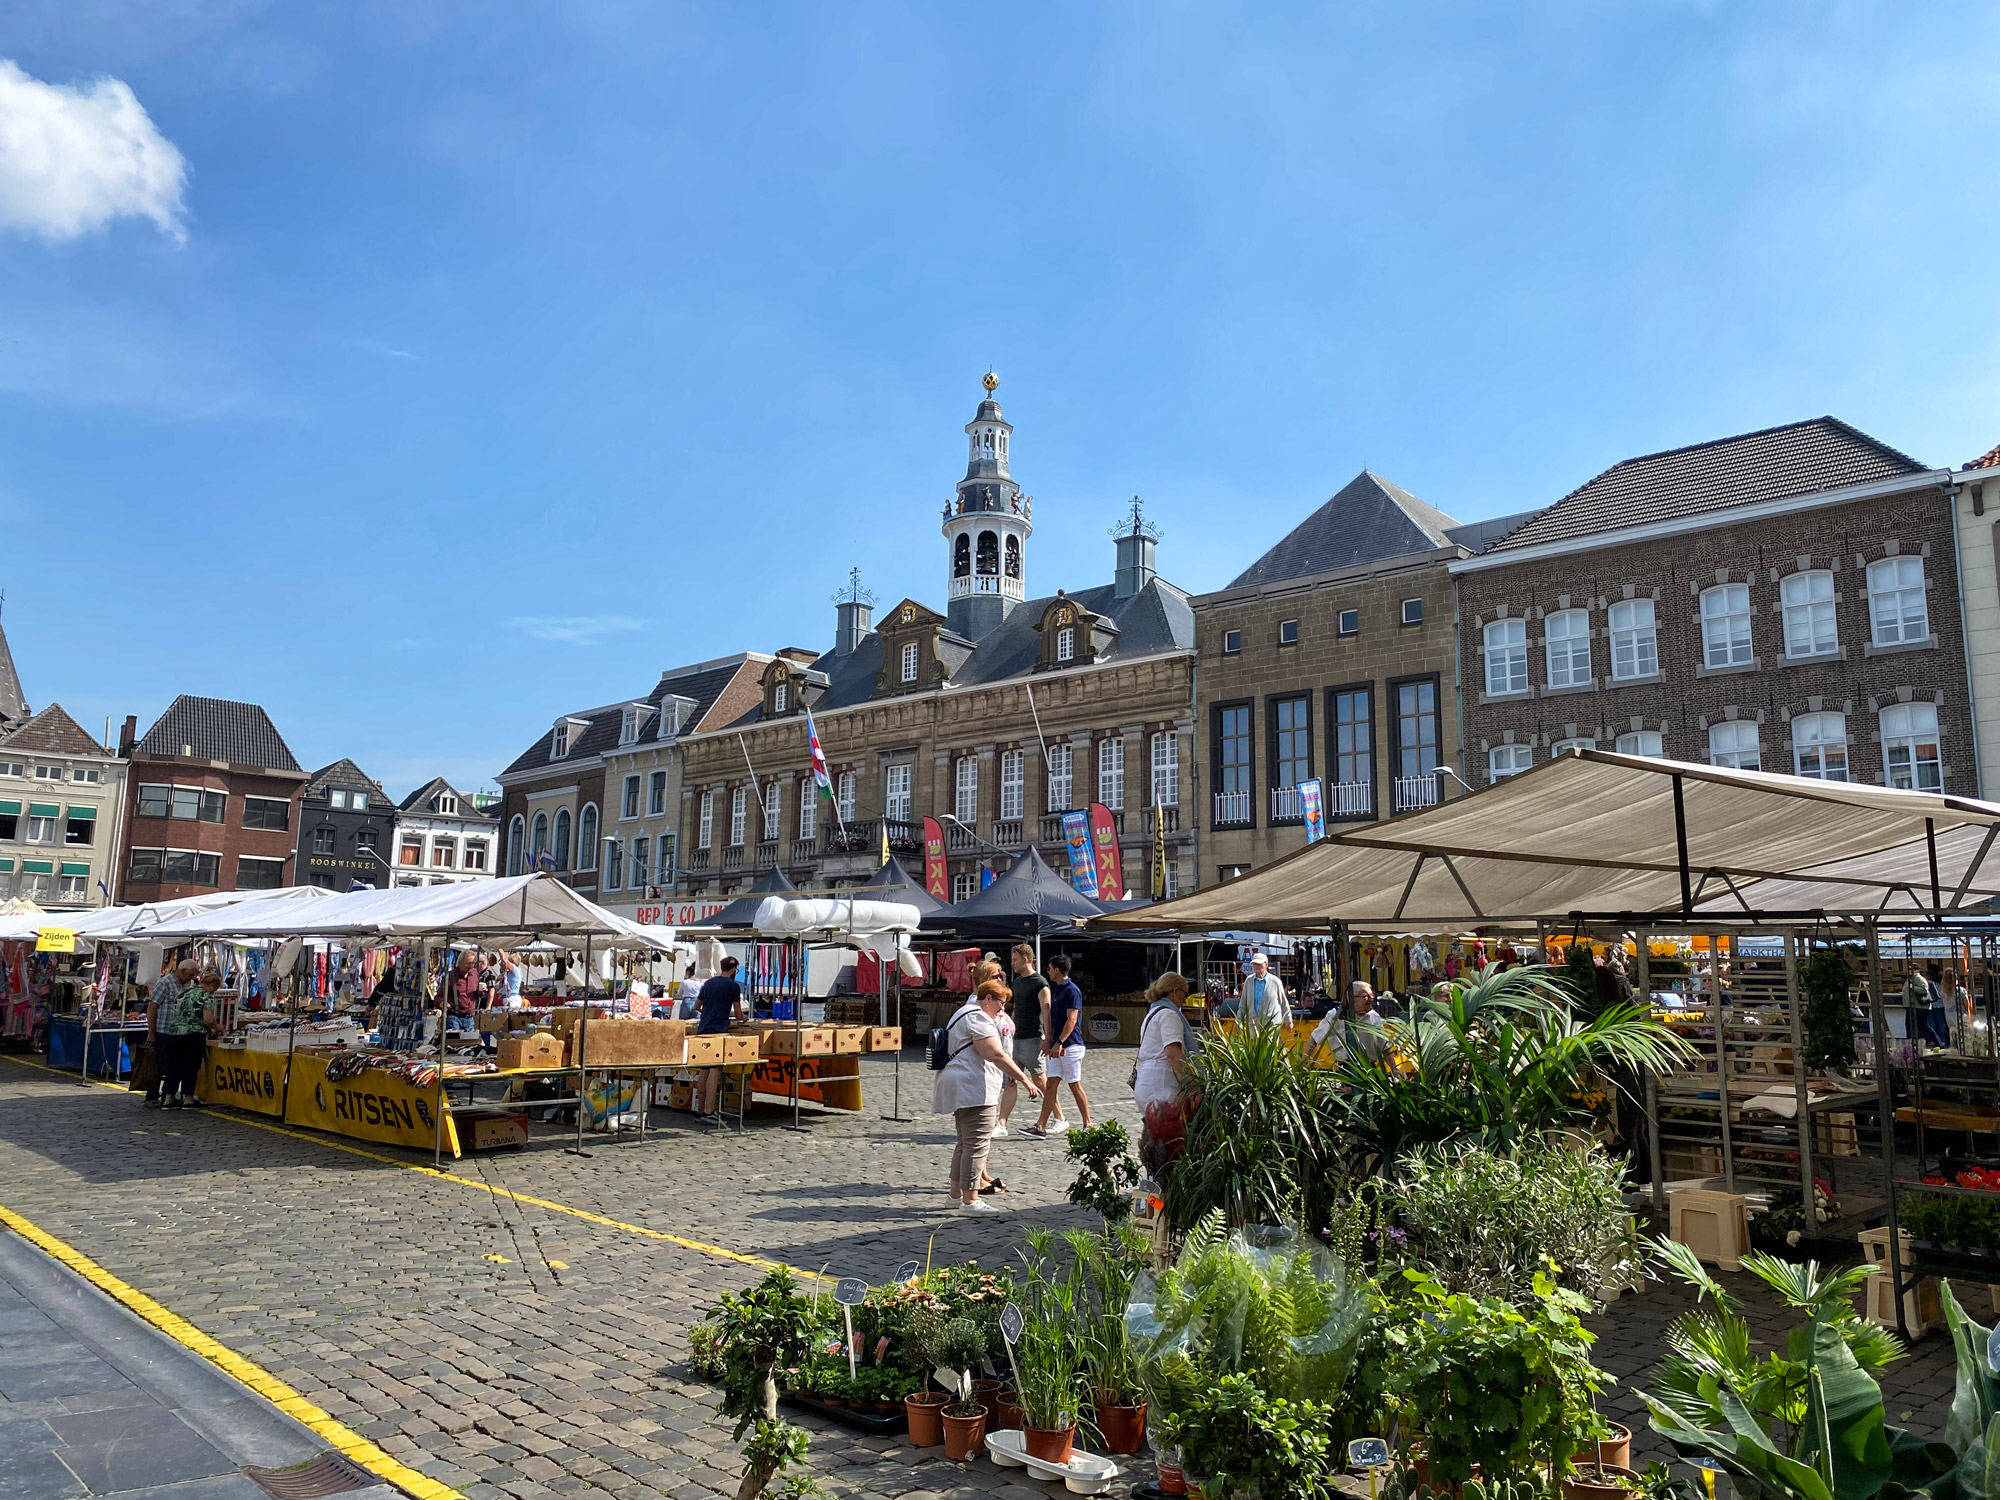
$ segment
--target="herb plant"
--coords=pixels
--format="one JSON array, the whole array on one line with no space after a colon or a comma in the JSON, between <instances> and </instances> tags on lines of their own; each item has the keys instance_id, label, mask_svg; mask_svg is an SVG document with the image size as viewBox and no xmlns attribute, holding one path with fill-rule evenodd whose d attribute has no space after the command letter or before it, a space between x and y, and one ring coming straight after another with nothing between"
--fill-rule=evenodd
<instances>
[{"instance_id":1,"label":"herb plant","mask_svg":"<svg viewBox=\"0 0 2000 1500\"><path fill-rule=\"evenodd\" d=\"M1097 1126L1069 1131L1066 1146L1066 1157L1082 1167L1068 1191L1069 1202L1096 1211L1109 1231L1130 1217L1132 1210L1132 1195L1141 1180L1141 1169L1123 1125L1115 1120L1107 1120Z\"/></svg>"}]
</instances>

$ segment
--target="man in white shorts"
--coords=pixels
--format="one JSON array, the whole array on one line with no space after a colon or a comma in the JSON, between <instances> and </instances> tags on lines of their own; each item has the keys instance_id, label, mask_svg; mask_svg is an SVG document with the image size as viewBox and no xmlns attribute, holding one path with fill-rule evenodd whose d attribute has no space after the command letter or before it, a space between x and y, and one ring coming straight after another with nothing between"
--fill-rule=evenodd
<instances>
[{"instance_id":1,"label":"man in white shorts","mask_svg":"<svg viewBox=\"0 0 2000 1500\"><path fill-rule=\"evenodd\" d=\"M1049 985L1034 969L1035 947L1025 942L1014 945L1010 953L1012 973L1009 981L1012 994L1011 1016L1014 1029L1013 1055L1016 1064L1039 1083L1045 1080L1048 1065L1042 1042L1048 1031ZM1009 1123L1018 1099L1018 1088L1010 1076L1003 1087L994 1137L1008 1136ZM1055 1106L1055 1129L1067 1129L1059 1101Z\"/></svg>"},{"instance_id":2,"label":"man in white shorts","mask_svg":"<svg viewBox=\"0 0 2000 1500\"><path fill-rule=\"evenodd\" d=\"M1055 1107L1056 1082L1067 1084L1079 1109L1082 1128L1089 1129L1092 1123L1089 1102L1081 1083L1086 1050L1083 1040L1081 991L1071 978L1069 960L1059 954L1049 957L1045 966L1051 986L1048 1036L1043 1044L1051 1086L1043 1090L1041 1114L1036 1125L1026 1133L1039 1138L1048 1134L1051 1113Z\"/></svg>"}]
</instances>

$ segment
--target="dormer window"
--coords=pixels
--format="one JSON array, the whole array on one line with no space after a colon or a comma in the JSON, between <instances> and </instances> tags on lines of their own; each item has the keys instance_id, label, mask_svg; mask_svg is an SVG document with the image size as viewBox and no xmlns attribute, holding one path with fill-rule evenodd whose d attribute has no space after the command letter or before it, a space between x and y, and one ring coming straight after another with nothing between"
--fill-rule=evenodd
<instances>
[{"instance_id":1,"label":"dormer window","mask_svg":"<svg viewBox=\"0 0 2000 1500\"><path fill-rule=\"evenodd\" d=\"M1055 659L1059 662L1071 662L1075 657L1075 632L1073 627L1065 626L1058 629L1055 642Z\"/></svg>"},{"instance_id":2,"label":"dormer window","mask_svg":"<svg viewBox=\"0 0 2000 1500\"><path fill-rule=\"evenodd\" d=\"M562 759L568 755L570 747L570 726L567 720L554 725L551 748L551 759Z\"/></svg>"},{"instance_id":3,"label":"dormer window","mask_svg":"<svg viewBox=\"0 0 2000 1500\"><path fill-rule=\"evenodd\" d=\"M905 642L901 648L900 665L900 682L913 685L918 679L919 650L917 642Z\"/></svg>"},{"instance_id":4,"label":"dormer window","mask_svg":"<svg viewBox=\"0 0 2000 1500\"><path fill-rule=\"evenodd\" d=\"M680 705L671 698L661 704L658 734L659 739L667 739L678 733Z\"/></svg>"},{"instance_id":5,"label":"dormer window","mask_svg":"<svg viewBox=\"0 0 2000 1500\"><path fill-rule=\"evenodd\" d=\"M447 795L441 795L433 801L433 810L442 815L455 815L458 810L458 803L455 796Z\"/></svg>"},{"instance_id":6,"label":"dormer window","mask_svg":"<svg viewBox=\"0 0 2000 1500\"><path fill-rule=\"evenodd\" d=\"M619 745L629 745L637 742L652 711L651 706L645 703L628 704L621 713Z\"/></svg>"},{"instance_id":7,"label":"dormer window","mask_svg":"<svg viewBox=\"0 0 2000 1500\"><path fill-rule=\"evenodd\" d=\"M786 711L788 699L788 684L781 680L773 688L772 706L774 714L781 714Z\"/></svg>"}]
</instances>

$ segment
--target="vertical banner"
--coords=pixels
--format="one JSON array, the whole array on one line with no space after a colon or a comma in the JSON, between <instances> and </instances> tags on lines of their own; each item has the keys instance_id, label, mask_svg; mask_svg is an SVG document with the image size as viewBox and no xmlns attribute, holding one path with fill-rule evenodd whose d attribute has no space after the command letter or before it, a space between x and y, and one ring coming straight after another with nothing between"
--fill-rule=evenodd
<instances>
[{"instance_id":1,"label":"vertical banner","mask_svg":"<svg viewBox=\"0 0 2000 1500\"><path fill-rule=\"evenodd\" d=\"M1153 899L1157 900L1165 898L1165 852L1163 818L1163 808L1161 802L1156 798L1153 808L1153 822L1151 892Z\"/></svg>"},{"instance_id":2,"label":"vertical banner","mask_svg":"<svg viewBox=\"0 0 2000 1500\"><path fill-rule=\"evenodd\" d=\"M1120 900L1125 892L1121 855L1116 822L1110 810L1101 803L1092 802L1087 810L1095 855L1099 900Z\"/></svg>"},{"instance_id":3,"label":"vertical banner","mask_svg":"<svg viewBox=\"0 0 2000 1500\"><path fill-rule=\"evenodd\" d=\"M1316 778L1299 783L1298 788L1301 811L1308 843L1319 841L1325 835L1322 782Z\"/></svg>"},{"instance_id":4,"label":"vertical banner","mask_svg":"<svg viewBox=\"0 0 2000 1500\"><path fill-rule=\"evenodd\" d=\"M1097 900L1099 892L1096 863L1088 813L1080 809L1063 813L1063 826L1070 864L1071 883L1078 893L1090 899Z\"/></svg>"},{"instance_id":5,"label":"vertical banner","mask_svg":"<svg viewBox=\"0 0 2000 1500\"><path fill-rule=\"evenodd\" d=\"M925 886L929 894L939 901L950 901L944 833L938 819L926 816L922 822L925 854Z\"/></svg>"}]
</instances>

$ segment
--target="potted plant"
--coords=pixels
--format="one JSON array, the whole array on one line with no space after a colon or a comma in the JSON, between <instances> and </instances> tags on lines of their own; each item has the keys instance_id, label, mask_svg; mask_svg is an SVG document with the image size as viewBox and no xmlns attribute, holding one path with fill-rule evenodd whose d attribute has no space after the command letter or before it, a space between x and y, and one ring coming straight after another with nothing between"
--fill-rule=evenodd
<instances>
[{"instance_id":1,"label":"potted plant","mask_svg":"<svg viewBox=\"0 0 2000 1500\"><path fill-rule=\"evenodd\" d=\"M1067 1464L1073 1448L1076 1428L1087 1395L1084 1345L1076 1334L1088 1305L1083 1289L1083 1272L1080 1260L1074 1257L1061 1273L1050 1265L1051 1231L1040 1229L1028 1232L1025 1256L1029 1275L1022 1287L1023 1330L1014 1347L1025 1447L1030 1454L1053 1463Z\"/></svg>"},{"instance_id":2,"label":"potted plant","mask_svg":"<svg viewBox=\"0 0 2000 1500\"><path fill-rule=\"evenodd\" d=\"M986 1410L975 1397L971 1368L985 1356L986 1341L984 1333L970 1319L956 1318L946 1325L939 1343L940 1364L956 1373L960 1386L952 1401L941 1410L946 1455L955 1461L964 1461L980 1452L987 1421Z\"/></svg>"},{"instance_id":3,"label":"potted plant","mask_svg":"<svg viewBox=\"0 0 2000 1500\"><path fill-rule=\"evenodd\" d=\"M1186 1455L1188 1492L1210 1500L1230 1500L1250 1493L1310 1500L1335 1496L1343 1456L1329 1433L1331 1409L1321 1403L1266 1396L1247 1375L1226 1375L1219 1377L1200 1397L1163 1423L1169 1442Z\"/></svg>"},{"instance_id":4,"label":"potted plant","mask_svg":"<svg viewBox=\"0 0 2000 1500\"><path fill-rule=\"evenodd\" d=\"M1144 1444L1147 1406L1134 1352L1124 1323L1124 1308L1143 1253L1143 1245L1134 1246L1115 1233L1102 1240L1078 1233L1073 1241L1090 1282L1088 1315L1081 1329L1086 1378L1093 1400L1097 1428L1105 1451L1126 1456L1140 1452Z\"/></svg>"},{"instance_id":5,"label":"potted plant","mask_svg":"<svg viewBox=\"0 0 2000 1500\"><path fill-rule=\"evenodd\" d=\"M942 1366L942 1342L947 1323L940 1313L928 1307L921 1307L908 1314L903 1333L903 1356L918 1372L918 1387L904 1397L910 1443L916 1447L936 1447L944 1442L942 1411L950 1397L947 1393L929 1388L928 1371Z\"/></svg>"},{"instance_id":6,"label":"potted plant","mask_svg":"<svg viewBox=\"0 0 2000 1500\"><path fill-rule=\"evenodd\" d=\"M1628 1500L1644 1487L1642 1477L1629 1467L1601 1464L1594 1461L1579 1466L1562 1480L1563 1500Z\"/></svg>"}]
</instances>

